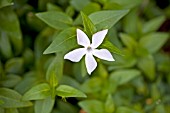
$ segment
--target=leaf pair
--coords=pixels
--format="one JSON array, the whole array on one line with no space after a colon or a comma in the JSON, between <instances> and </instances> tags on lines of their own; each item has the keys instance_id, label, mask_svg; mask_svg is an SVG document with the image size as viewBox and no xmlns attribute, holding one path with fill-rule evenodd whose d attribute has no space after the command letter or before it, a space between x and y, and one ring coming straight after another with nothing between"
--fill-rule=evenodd
<instances>
[{"instance_id":1,"label":"leaf pair","mask_svg":"<svg viewBox=\"0 0 170 113\"><path fill-rule=\"evenodd\" d=\"M46 83L42 83L40 84L39 84L33 87L25 93L22 99L25 100L36 100L35 103L34 110L35 108L35 113L50 113L53 107L55 102L55 98L51 97L54 95L52 94L51 94L53 89L51 89L50 85ZM60 85L56 88L55 89L55 95L60 96L63 98L70 97L86 97L86 95L82 92L70 86L64 85Z\"/></svg>"},{"instance_id":2,"label":"leaf pair","mask_svg":"<svg viewBox=\"0 0 170 113\"><path fill-rule=\"evenodd\" d=\"M49 84L45 83L40 83L42 84L39 84L33 87L28 91L24 94L23 99L24 100L36 100L45 99L51 96L51 89ZM59 85L55 90L57 91L54 93L58 96L65 97L86 97L86 95L80 91L70 86L64 85Z\"/></svg>"}]
</instances>

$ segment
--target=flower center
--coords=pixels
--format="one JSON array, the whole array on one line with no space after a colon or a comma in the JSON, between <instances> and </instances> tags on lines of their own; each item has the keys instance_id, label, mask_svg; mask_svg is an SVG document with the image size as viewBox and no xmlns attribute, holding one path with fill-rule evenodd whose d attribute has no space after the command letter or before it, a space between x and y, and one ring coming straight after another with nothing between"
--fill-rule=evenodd
<instances>
[{"instance_id":1,"label":"flower center","mask_svg":"<svg viewBox=\"0 0 170 113\"><path fill-rule=\"evenodd\" d=\"M93 51L92 50L92 49L89 45L87 48L88 53L89 52Z\"/></svg>"}]
</instances>

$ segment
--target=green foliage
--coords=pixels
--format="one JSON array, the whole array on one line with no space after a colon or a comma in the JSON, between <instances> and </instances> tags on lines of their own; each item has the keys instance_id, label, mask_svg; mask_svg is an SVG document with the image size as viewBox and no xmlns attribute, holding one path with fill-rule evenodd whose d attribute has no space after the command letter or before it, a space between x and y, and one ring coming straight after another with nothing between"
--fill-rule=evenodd
<instances>
[{"instance_id":1,"label":"green foliage","mask_svg":"<svg viewBox=\"0 0 170 113\"><path fill-rule=\"evenodd\" d=\"M5 43L2 43L2 48L0 45L1 49L0 49L4 54L5 50L3 49L6 49L8 53L7 52L7 56L9 52L9 56L11 56L12 50L9 49L13 47L14 52L12 53L17 54L19 54L21 52L23 44L22 40L22 36L20 28L19 21L17 16L11 7L4 7L0 9L0 21L1 21L0 25L0 29L1 37L5 37L8 38L7 40L6 40L3 39ZM7 45L3 45L6 44L8 44L7 47L9 48L5 48L3 47ZM12 45L9 45L9 41L8 40L9 39L10 40L11 44ZM5 56L3 57L8 58L10 57L6 57Z\"/></svg>"},{"instance_id":2,"label":"green foliage","mask_svg":"<svg viewBox=\"0 0 170 113\"><path fill-rule=\"evenodd\" d=\"M137 42L132 38L134 37L132 37L127 34L122 33L121 32L120 37L124 45L130 49L132 49L136 47L137 46Z\"/></svg>"},{"instance_id":3,"label":"green foliage","mask_svg":"<svg viewBox=\"0 0 170 113\"><path fill-rule=\"evenodd\" d=\"M56 52L60 52L64 53L71 49L72 49L77 45L76 42L75 32L75 28L69 28L67 29L66 29L56 36L54 36L55 38L53 42L51 44L44 52L44 54L54 53Z\"/></svg>"},{"instance_id":4,"label":"green foliage","mask_svg":"<svg viewBox=\"0 0 170 113\"><path fill-rule=\"evenodd\" d=\"M97 31L96 28L92 22L87 15L86 15L82 12L81 11L81 15L83 22L84 30L89 36L90 37Z\"/></svg>"},{"instance_id":5,"label":"green foliage","mask_svg":"<svg viewBox=\"0 0 170 113\"><path fill-rule=\"evenodd\" d=\"M111 79L115 81L118 85L121 85L126 83L138 76L140 75L140 71L132 69L128 69L130 70L118 70L112 73L111 72L110 79Z\"/></svg>"},{"instance_id":6,"label":"green foliage","mask_svg":"<svg viewBox=\"0 0 170 113\"><path fill-rule=\"evenodd\" d=\"M6 33L1 32L0 43L0 51L3 57L5 58L9 58L13 56L12 49L12 47L11 47L9 38L8 38ZM6 46L5 48L3 47Z\"/></svg>"},{"instance_id":7,"label":"green foliage","mask_svg":"<svg viewBox=\"0 0 170 113\"><path fill-rule=\"evenodd\" d=\"M10 75L4 77L4 78L0 80L0 86L11 88L17 85L19 81L20 82L21 81L21 77L17 75L12 74L8 74Z\"/></svg>"},{"instance_id":8,"label":"green foliage","mask_svg":"<svg viewBox=\"0 0 170 113\"><path fill-rule=\"evenodd\" d=\"M154 60L152 56L145 56L147 57L143 57L139 59L138 64L137 64L140 69L144 72L149 79L153 80L155 77L155 64Z\"/></svg>"},{"instance_id":9,"label":"green foliage","mask_svg":"<svg viewBox=\"0 0 170 113\"><path fill-rule=\"evenodd\" d=\"M160 16L160 17L155 18L145 23L144 23L142 31L144 33L154 32L154 31L158 30L165 20L165 17L164 16Z\"/></svg>"},{"instance_id":10,"label":"green foliage","mask_svg":"<svg viewBox=\"0 0 170 113\"><path fill-rule=\"evenodd\" d=\"M110 95L108 95L108 96L105 103L105 112L108 113L113 113L115 110L115 106L113 102L112 96Z\"/></svg>"},{"instance_id":11,"label":"green foliage","mask_svg":"<svg viewBox=\"0 0 170 113\"><path fill-rule=\"evenodd\" d=\"M153 33L149 34L145 36L140 39L139 44L140 44L147 49L150 53L154 53L158 51L163 45L168 40L169 34L165 33Z\"/></svg>"},{"instance_id":12,"label":"green foliage","mask_svg":"<svg viewBox=\"0 0 170 113\"><path fill-rule=\"evenodd\" d=\"M110 41L106 40L100 45L101 48L105 48L109 50L111 52L115 53L119 55L123 55L122 51L112 44Z\"/></svg>"},{"instance_id":13,"label":"green foliage","mask_svg":"<svg viewBox=\"0 0 170 113\"><path fill-rule=\"evenodd\" d=\"M30 0L0 0L0 113L169 113L170 109L169 104L170 100L169 96L170 74L170 53L169 49L170 45L169 41L170 36L169 31L170 30L168 25L170 16L168 3L163 9L158 1L149 0L86 0L37 0L35 3ZM105 61L95 57L97 63L97 67L91 75L88 75L84 57L78 62L74 63L64 59L65 54L78 47L76 35L76 29L82 29L88 36L91 40L93 34L101 30L108 29L106 37L98 49L108 49L112 54L115 61L111 62Z\"/></svg>"},{"instance_id":14,"label":"green foliage","mask_svg":"<svg viewBox=\"0 0 170 113\"><path fill-rule=\"evenodd\" d=\"M102 80L100 78L94 77L96 78L89 79L84 82L84 84L82 84L82 88L84 92L89 93L96 92L100 91L102 87L101 88L102 84Z\"/></svg>"},{"instance_id":15,"label":"green foliage","mask_svg":"<svg viewBox=\"0 0 170 113\"><path fill-rule=\"evenodd\" d=\"M58 107L54 110L53 111L52 113L56 113L54 112L59 113L64 113L69 111L71 113L77 113L78 112L78 108L77 108L73 105L67 102L64 102L60 100L58 101L57 102ZM66 107L63 107L64 106Z\"/></svg>"},{"instance_id":16,"label":"green foliage","mask_svg":"<svg viewBox=\"0 0 170 113\"><path fill-rule=\"evenodd\" d=\"M140 113L132 109L125 107L119 107L116 112L117 113L126 113L124 112L129 113Z\"/></svg>"},{"instance_id":17,"label":"green foliage","mask_svg":"<svg viewBox=\"0 0 170 113\"><path fill-rule=\"evenodd\" d=\"M71 0L70 2L71 4L76 10L81 11L84 7L90 3L90 0L86 0L82 1L78 0Z\"/></svg>"},{"instance_id":18,"label":"green foliage","mask_svg":"<svg viewBox=\"0 0 170 113\"><path fill-rule=\"evenodd\" d=\"M103 103L97 100L86 100L79 103L79 104L86 112L91 113L104 113L104 107Z\"/></svg>"},{"instance_id":19,"label":"green foliage","mask_svg":"<svg viewBox=\"0 0 170 113\"><path fill-rule=\"evenodd\" d=\"M13 0L1 0L0 3L0 8L7 6L13 5Z\"/></svg>"},{"instance_id":20,"label":"green foliage","mask_svg":"<svg viewBox=\"0 0 170 113\"><path fill-rule=\"evenodd\" d=\"M115 11L117 10L113 11L112 10L108 11L100 11L90 14L89 17L94 24L98 30L107 29L109 29L115 24L124 16L128 13L129 10L119 10Z\"/></svg>"},{"instance_id":21,"label":"green foliage","mask_svg":"<svg viewBox=\"0 0 170 113\"><path fill-rule=\"evenodd\" d=\"M58 96L65 97L86 97L86 95L82 92L70 86L65 85L61 85L56 88L56 93Z\"/></svg>"},{"instance_id":22,"label":"green foliage","mask_svg":"<svg viewBox=\"0 0 170 113\"><path fill-rule=\"evenodd\" d=\"M47 98L42 100L36 100L35 105L34 109L35 107L35 113L51 113L52 110L54 105L55 100L50 97Z\"/></svg>"},{"instance_id":23,"label":"green foliage","mask_svg":"<svg viewBox=\"0 0 170 113\"><path fill-rule=\"evenodd\" d=\"M51 11L47 11L49 12L38 13L35 15L51 27L58 30L59 29L64 29L70 27L71 23L72 25L72 20L69 16L62 12Z\"/></svg>"},{"instance_id":24,"label":"green foliage","mask_svg":"<svg viewBox=\"0 0 170 113\"><path fill-rule=\"evenodd\" d=\"M50 88L49 84L45 83L41 83L43 84L39 84L33 87L28 91L24 94L23 99L24 100L33 100L44 99L50 96Z\"/></svg>"},{"instance_id":25,"label":"green foliage","mask_svg":"<svg viewBox=\"0 0 170 113\"><path fill-rule=\"evenodd\" d=\"M47 71L46 78L48 82L49 82L52 87L56 87L58 84L58 80L62 77L63 65L63 57L62 53L58 53L56 57L57 58L54 58L52 63L50 65Z\"/></svg>"},{"instance_id":26,"label":"green foliage","mask_svg":"<svg viewBox=\"0 0 170 113\"><path fill-rule=\"evenodd\" d=\"M62 9L56 5L55 5L52 3L48 3L47 6L47 10L50 11L62 11Z\"/></svg>"},{"instance_id":27,"label":"green foliage","mask_svg":"<svg viewBox=\"0 0 170 113\"><path fill-rule=\"evenodd\" d=\"M2 105L1 103L0 107L5 108L14 108L27 107L32 105L32 103L28 101L24 101L20 99L22 99L22 96L17 92L13 90L5 88L0 88L0 100L2 101Z\"/></svg>"},{"instance_id":28,"label":"green foliage","mask_svg":"<svg viewBox=\"0 0 170 113\"><path fill-rule=\"evenodd\" d=\"M109 0L112 2L116 3L120 5L124 8L132 8L140 4L141 4L142 0L126 0L128 1L120 0Z\"/></svg>"},{"instance_id":29,"label":"green foliage","mask_svg":"<svg viewBox=\"0 0 170 113\"><path fill-rule=\"evenodd\" d=\"M13 73L18 74L22 73L23 67L23 59L21 58L13 58L7 61L9 62L6 62L5 67L7 73Z\"/></svg>"},{"instance_id":30,"label":"green foliage","mask_svg":"<svg viewBox=\"0 0 170 113\"><path fill-rule=\"evenodd\" d=\"M5 112L8 113L18 113L18 110L15 108L9 108L11 109L6 109Z\"/></svg>"}]
</instances>

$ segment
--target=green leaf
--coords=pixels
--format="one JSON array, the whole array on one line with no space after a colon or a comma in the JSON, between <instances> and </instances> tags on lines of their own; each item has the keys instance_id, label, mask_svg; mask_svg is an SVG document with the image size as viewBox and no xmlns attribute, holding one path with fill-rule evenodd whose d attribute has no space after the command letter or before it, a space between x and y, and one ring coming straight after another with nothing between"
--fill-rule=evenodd
<instances>
[{"instance_id":1,"label":"green leaf","mask_svg":"<svg viewBox=\"0 0 170 113\"><path fill-rule=\"evenodd\" d=\"M89 37L91 37L97 30L92 22L87 15L82 12L81 11L81 16L83 21L84 29L84 30Z\"/></svg>"},{"instance_id":2,"label":"green leaf","mask_svg":"<svg viewBox=\"0 0 170 113\"><path fill-rule=\"evenodd\" d=\"M34 54L32 49L28 48L26 48L25 51L24 50L22 55L24 62L24 66L25 68L30 67L31 67L34 62ZM34 49L35 51L35 47L34 45ZM41 54L42 54L42 53L41 52Z\"/></svg>"},{"instance_id":3,"label":"green leaf","mask_svg":"<svg viewBox=\"0 0 170 113\"><path fill-rule=\"evenodd\" d=\"M117 108L116 113L141 113L139 112L138 112L130 108L126 107L118 107L118 110Z\"/></svg>"},{"instance_id":4,"label":"green leaf","mask_svg":"<svg viewBox=\"0 0 170 113\"><path fill-rule=\"evenodd\" d=\"M155 113L168 113L169 111L170 110L166 110L164 105L162 104L158 104L155 109Z\"/></svg>"},{"instance_id":5,"label":"green leaf","mask_svg":"<svg viewBox=\"0 0 170 113\"><path fill-rule=\"evenodd\" d=\"M75 28L69 28L67 29L66 29L56 36L54 40L50 45L44 52L43 54L46 54L58 52L62 52L63 54L69 50L70 50L77 46L75 31L76 31Z\"/></svg>"},{"instance_id":6,"label":"green leaf","mask_svg":"<svg viewBox=\"0 0 170 113\"><path fill-rule=\"evenodd\" d=\"M0 101L0 105L4 103L1 99Z\"/></svg>"},{"instance_id":7,"label":"green leaf","mask_svg":"<svg viewBox=\"0 0 170 113\"><path fill-rule=\"evenodd\" d=\"M110 10L106 10L108 11L100 11L90 14L89 17L94 25L96 26L97 30L109 29L115 24L124 16L130 11L128 10L114 10L116 11Z\"/></svg>"},{"instance_id":8,"label":"green leaf","mask_svg":"<svg viewBox=\"0 0 170 113\"><path fill-rule=\"evenodd\" d=\"M150 53L154 53L158 51L165 43L168 39L169 35L170 34L158 32L156 33L151 33L141 38L139 42L140 45L147 49Z\"/></svg>"},{"instance_id":9,"label":"green leaf","mask_svg":"<svg viewBox=\"0 0 170 113\"><path fill-rule=\"evenodd\" d=\"M61 100L59 100L56 102L57 106L57 110L55 111L60 111L55 113L67 113L69 110L69 113L78 113L79 112L79 108L73 104L69 103L70 102L65 102ZM64 107L63 108L63 106L64 106Z\"/></svg>"},{"instance_id":10,"label":"green leaf","mask_svg":"<svg viewBox=\"0 0 170 113\"><path fill-rule=\"evenodd\" d=\"M127 9L132 8L142 3L142 0L109 0L120 5L124 8L129 8Z\"/></svg>"},{"instance_id":11,"label":"green leaf","mask_svg":"<svg viewBox=\"0 0 170 113\"><path fill-rule=\"evenodd\" d=\"M97 100L84 100L86 101L82 101L78 103L81 108L84 108L82 109L86 111L84 112L91 113L105 113L104 110L104 104L101 102Z\"/></svg>"},{"instance_id":12,"label":"green leaf","mask_svg":"<svg viewBox=\"0 0 170 113\"><path fill-rule=\"evenodd\" d=\"M92 3L90 3L83 8L82 11L83 12L87 15L88 15L94 12L102 10L101 9L101 8L99 4L91 2ZM77 26L78 25L82 25L83 22L82 21L81 15L79 14L74 21L73 25Z\"/></svg>"},{"instance_id":13,"label":"green leaf","mask_svg":"<svg viewBox=\"0 0 170 113\"><path fill-rule=\"evenodd\" d=\"M140 22L141 24L138 14L138 9L136 8L132 10L128 13L128 16L127 14L123 20L123 27L124 31L132 36L136 39L138 39L140 36Z\"/></svg>"},{"instance_id":14,"label":"green leaf","mask_svg":"<svg viewBox=\"0 0 170 113\"><path fill-rule=\"evenodd\" d=\"M108 73L107 69L104 64L100 63L99 63L97 68L95 72L94 71L94 75L97 75L103 78L107 78L108 77ZM84 66L84 68L85 68L85 67Z\"/></svg>"},{"instance_id":15,"label":"green leaf","mask_svg":"<svg viewBox=\"0 0 170 113\"><path fill-rule=\"evenodd\" d=\"M48 4L47 2L47 10L50 11L62 11L62 9L58 6L49 2Z\"/></svg>"},{"instance_id":16,"label":"green leaf","mask_svg":"<svg viewBox=\"0 0 170 113\"><path fill-rule=\"evenodd\" d=\"M13 87L21 81L21 77L17 75L16 75L11 74L6 76L2 79L0 79L0 86L9 87L7 88Z\"/></svg>"},{"instance_id":17,"label":"green leaf","mask_svg":"<svg viewBox=\"0 0 170 113\"><path fill-rule=\"evenodd\" d=\"M63 84L74 87L78 89L79 89L80 85L80 84L77 80L72 78L73 77L68 76L64 75L66 76L62 76L62 78L59 82L59 84Z\"/></svg>"},{"instance_id":18,"label":"green leaf","mask_svg":"<svg viewBox=\"0 0 170 113\"><path fill-rule=\"evenodd\" d=\"M2 56L2 58L8 59L12 57L13 56L12 49L9 38L8 39L7 33L0 31L0 53Z\"/></svg>"},{"instance_id":19,"label":"green leaf","mask_svg":"<svg viewBox=\"0 0 170 113\"><path fill-rule=\"evenodd\" d=\"M143 57L138 60L137 66L145 73L146 77L150 79L150 80L154 80L155 76L155 62L152 56L151 55L149 56Z\"/></svg>"},{"instance_id":20,"label":"green leaf","mask_svg":"<svg viewBox=\"0 0 170 113\"><path fill-rule=\"evenodd\" d=\"M125 45L129 48L131 49L135 49L137 45L137 43L134 39L134 38L127 34L121 33L120 36L121 39L124 45Z\"/></svg>"},{"instance_id":21,"label":"green leaf","mask_svg":"<svg viewBox=\"0 0 170 113\"><path fill-rule=\"evenodd\" d=\"M108 113L113 113L115 110L115 106L113 102L112 96L109 94L105 103L105 112Z\"/></svg>"},{"instance_id":22,"label":"green leaf","mask_svg":"<svg viewBox=\"0 0 170 113\"><path fill-rule=\"evenodd\" d=\"M85 64L85 59L81 59L83 60L80 60L80 62L75 63L73 69L74 77L79 80L81 81L87 74L87 72Z\"/></svg>"},{"instance_id":23,"label":"green leaf","mask_svg":"<svg viewBox=\"0 0 170 113\"><path fill-rule=\"evenodd\" d=\"M158 30L165 20L165 16L160 16L158 17L157 17L153 19L148 21L149 22L144 23L142 31L143 33L147 33L152 32Z\"/></svg>"},{"instance_id":24,"label":"green leaf","mask_svg":"<svg viewBox=\"0 0 170 113\"><path fill-rule=\"evenodd\" d=\"M35 42L34 46L35 44L34 48L35 56L36 59L39 59L44 55L42 54L44 50L48 47L52 40L53 39L54 39L53 35L54 36L59 33L59 31L53 32L55 31L51 28L47 27L46 28L42 30L36 38Z\"/></svg>"},{"instance_id":25,"label":"green leaf","mask_svg":"<svg viewBox=\"0 0 170 113\"><path fill-rule=\"evenodd\" d=\"M52 109L54 105L55 100L50 97L47 98L42 100L36 100L35 103L34 110L35 108L35 113L51 113Z\"/></svg>"},{"instance_id":26,"label":"green leaf","mask_svg":"<svg viewBox=\"0 0 170 113\"><path fill-rule=\"evenodd\" d=\"M64 61L63 57L65 57L61 54L63 53L58 53L55 59L53 59L49 67L48 68L46 76L46 78L50 85L52 89L52 97L55 97L55 89L58 84L58 83L61 78L63 74L63 67Z\"/></svg>"},{"instance_id":27,"label":"green leaf","mask_svg":"<svg viewBox=\"0 0 170 113\"><path fill-rule=\"evenodd\" d=\"M0 61L0 78L1 78L5 77L5 73L3 67L1 60Z\"/></svg>"},{"instance_id":28,"label":"green leaf","mask_svg":"<svg viewBox=\"0 0 170 113\"><path fill-rule=\"evenodd\" d=\"M5 109L0 107L0 113L5 113Z\"/></svg>"},{"instance_id":29,"label":"green leaf","mask_svg":"<svg viewBox=\"0 0 170 113\"><path fill-rule=\"evenodd\" d=\"M63 57L62 53L59 53L55 56L57 57L53 59L47 71L46 78L49 82L52 87L56 87L58 84L58 82L61 78L63 74Z\"/></svg>"},{"instance_id":30,"label":"green leaf","mask_svg":"<svg viewBox=\"0 0 170 113\"><path fill-rule=\"evenodd\" d=\"M27 24L26 25L30 27L26 29L30 29L34 31L39 32L45 28L47 28L45 23L38 18L37 17L35 14L35 12L31 12L27 15L26 15L25 19L27 22ZM22 9L20 10L28 10L28 9L20 8ZM24 43L29 43L27 42L26 42ZM22 21L21 24L22 26ZM29 11L30 10L31 10L30 8Z\"/></svg>"},{"instance_id":31,"label":"green leaf","mask_svg":"<svg viewBox=\"0 0 170 113\"><path fill-rule=\"evenodd\" d=\"M23 99L24 100L33 100L44 99L50 96L51 95L50 88L49 84L45 83L41 83L43 84L39 84L33 87L24 94Z\"/></svg>"},{"instance_id":32,"label":"green leaf","mask_svg":"<svg viewBox=\"0 0 170 113\"><path fill-rule=\"evenodd\" d=\"M103 9L106 10L120 10L124 8L119 4L114 2L109 2L111 1L107 2L104 4L104 5Z\"/></svg>"},{"instance_id":33,"label":"green leaf","mask_svg":"<svg viewBox=\"0 0 170 113\"><path fill-rule=\"evenodd\" d=\"M8 6L13 5L13 0L1 0L0 3L0 8Z\"/></svg>"},{"instance_id":34,"label":"green leaf","mask_svg":"<svg viewBox=\"0 0 170 113\"><path fill-rule=\"evenodd\" d=\"M65 85L61 85L56 88L56 93L58 96L65 97L86 97L86 95L82 92L70 86Z\"/></svg>"},{"instance_id":35,"label":"green leaf","mask_svg":"<svg viewBox=\"0 0 170 113\"><path fill-rule=\"evenodd\" d=\"M18 20L17 16L13 10L12 7L3 7L5 8L1 8L0 11L0 29L1 31L6 33L10 40L13 46L13 50L15 50L14 54L15 53L17 55L21 52L23 48L22 49L23 44L22 40L22 36L20 28L19 20Z\"/></svg>"},{"instance_id":36,"label":"green leaf","mask_svg":"<svg viewBox=\"0 0 170 113\"><path fill-rule=\"evenodd\" d=\"M83 91L84 92L88 93L92 93L100 91L102 89L103 81L101 78L97 77L92 77L94 78L88 79L82 84L81 88Z\"/></svg>"},{"instance_id":37,"label":"green leaf","mask_svg":"<svg viewBox=\"0 0 170 113\"><path fill-rule=\"evenodd\" d=\"M32 103L28 101L24 101L20 100L22 99L22 96L17 92L13 90L5 88L0 88L0 101L1 99L4 103L0 105L0 107L5 108L14 108L27 107L32 105Z\"/></svg>"},{"instance_id":38,"label":"green leaf","mask_svg":"<svg viewBox=\"0 0 170 113\"><path fill-rule=\"evenodd\" d=\"M116 82L115 81L111 79L105 80L101 79L104 80L101 82L103 82L101 90L99 92L101 91L103 93L100 95L104 96L102 95L106 95L114 93L117 91L117 86L118 86ZM98 93L98 92L97 91L97 93Z\"/></svg>"},{"instance_id":39,"label":"green leaf","mask_svg":"<svg viewBox=\"0 0 170 113\"><path fill-rule=\"evenodd\" d=\"M71 27L72 21L72 20L69 16L62 12L53 11L49 11L47 12L37 13L36 16L47 24L51 27L55 29L65 29L69 27Z\"/></svg>"},{"instance_id":40,"label":"green leaf","mask_svg":"<svg viewBox=\"0 0 170 113\"><path fill-rule=\"evenodd\" d=\"M23 70L23 68L24 62L22 58L13 58L9 60L8 60L5 65L5 71L8 73L17 74L21 74Z\"/></svg>"},{"instance_id":41,"label":"green leaf","mask_svg":"<svg viewBox=\"0 0 170 113\"><path fill-rule=\"evenodd\" d=\"M121 85L125 84L136 77L140 75L140 71L135 69L125 69L127 70L123 69L125 70L117 70L111 73L110 78L110 79L114 80L117 84Z\"/></svg>"},{"instance_id":42,"label":"green leaf","mask_svg":"<svg viewBox=\"0 0 170 113\"><path fill-rule=\"evenodd\" d=\"M73 7L71 6L67 7L67 8L65 12L65 13L71 17L73 17L75 15L75 11Z\"/></svg>"},{"instance_id":43,"label":"green leaf","mask_svg":"<svg viewBox=\"0 0 170 113\"><path fill-rule=\"evenodd\" d=\"M84 1L80 0L71 0L70 3L74 8L78 11L82 10L86 5L90 3L90 0L82 0Z\"/></svg>"},{"instance_id":44,"label":"green leaf","mask_svg":"<svg viewBox=\"0 0 170 113\"><path fill-rule=\"evenodd\" d=\"M130 51L125 52L127 51L123 52L126 54L124 56L120 56L116 55L115 56L116 61L112 62L112 64L109 68L109 70L112 70L124 68L130 68L134 66L135 66L135 65L137 61L137 59L133 56L131 55L133 54L128 52Z\"/></svg>"},{"instance_id":45,"label":"green leaf","mask_svg":"<svg viewBox=\"0 0 170 113\"><path fill-rule=\"evenodd\" d=\"M104 41L100 46L100 48L104 48L109 50L111 52L116 54L124 56L123 55L123 54L121 50L120 50L109 41L108 40L104 40Z\"/></svg>"},{"instance_id":46,"label":"green leaf","mask_svg":"<svg viewBox=\"0 0 170 113\"><path fill-rule=\"evenodd\" d=\"M97 3L95 2L91 2L85 6L82 10L82 12L83 12L87 15L88 15L94 12L99 11L101 10L101 6Z\"/></svg>"},{"instance_id":47,"label":"green leaf","mask_svg":"<svg viewBox=\"0 0 170 113\"><path fill-rule=\"evenodd\" d=\"M149 55L150 54L148 50L140 45L138 44L134 52L135 56L138 57L144 57Z\"/></svg>"},{"instance_id":48,"label":"green leaf","mask_svg":"<svg viewBox=\"0 0 170 113\"><path fill-rule=\"evenodd\" d=\"M23 74L24 78L15 86L15 90L22 94L23 94L28 90L37 84L38 84L43 81L41 79L37 77L37 73L33 71L29 71L31 72L27 72L26 74Z\"/></svg>"},{"instance_id":49,"label":"green leaf","mask_svg":"<svg viewBox=\"0 0 170 113\"><path fill-rule=\"evenodd\" d=\"M19 113L17 109L18 108L7 108L9 109L5 109L5 113Z\"/></svg>"}]
</instances>

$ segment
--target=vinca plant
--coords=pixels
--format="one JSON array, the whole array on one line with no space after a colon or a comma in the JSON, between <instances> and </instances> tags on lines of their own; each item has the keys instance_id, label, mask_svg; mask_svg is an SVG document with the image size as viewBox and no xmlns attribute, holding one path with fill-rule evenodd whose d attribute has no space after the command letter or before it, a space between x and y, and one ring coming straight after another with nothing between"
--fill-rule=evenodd
<instances>
[{"instance_id":1,"label":"vinca plant","mask_svg":"<svg viewBox=\"0 0 170 113\"><path fill-rule=\"evenodd\" d=\"M0 113L170 113L170 4L170 0L0 0Z\"/></svg>"}]
</instances>

